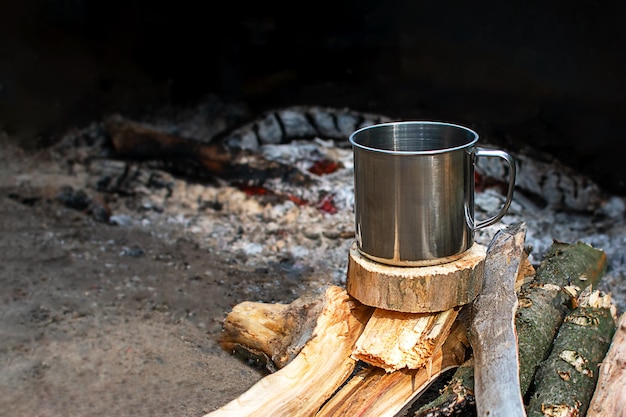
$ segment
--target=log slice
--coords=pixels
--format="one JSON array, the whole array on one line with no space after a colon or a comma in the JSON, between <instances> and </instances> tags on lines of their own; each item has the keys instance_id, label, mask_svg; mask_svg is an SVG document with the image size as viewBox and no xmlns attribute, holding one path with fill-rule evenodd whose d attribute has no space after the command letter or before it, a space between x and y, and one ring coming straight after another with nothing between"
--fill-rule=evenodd
<instances>
[{"instance_id":1,"label":"log slice","mask_svg":"<svg viewBox=\"0 0 626 417\"><path fill-rule=\"evenodd\" d=\"M412 313L438 312L448 310L472 302L482 289L486 246L475 243L458 259L441 265L413 267L406 267L386 265L371 260L360 254L354 242L350 248L346 286L349 294L366 305L389 310Z\"/></svg>"}]
</instances>

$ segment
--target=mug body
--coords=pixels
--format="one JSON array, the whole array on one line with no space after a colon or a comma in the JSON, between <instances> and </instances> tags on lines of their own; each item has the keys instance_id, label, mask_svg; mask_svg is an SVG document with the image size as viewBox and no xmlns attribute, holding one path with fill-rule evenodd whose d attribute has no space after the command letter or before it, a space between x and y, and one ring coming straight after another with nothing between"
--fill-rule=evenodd
<instances>
[{"instance_id":1,"label":"mug body","mask_svg":"<svg viewBox=\"0 0 626 417\"><path fill-rule=\"evenodd\" d=\"M409 266L430 265L448 262L461 256L473 243L474 193L474 151L478 136L474 131L458 125L435 122L397 122L370 126L354 132L350 138L354 153L355 211L356 240L359 251L366 256L380 263Z\"/></svg>"}]
</instances>

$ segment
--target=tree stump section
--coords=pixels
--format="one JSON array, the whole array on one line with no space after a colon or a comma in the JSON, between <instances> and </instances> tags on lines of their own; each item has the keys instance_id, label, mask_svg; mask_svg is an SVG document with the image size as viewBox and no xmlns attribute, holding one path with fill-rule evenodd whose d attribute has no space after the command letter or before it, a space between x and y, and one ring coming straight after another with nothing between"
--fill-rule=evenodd
<instances>
[{"instance_id":1,"label":"tree stump section","mask_svg":"<svg viewBox=\"0 0 626 417\"><path fill-rule=\"evenodd\" d=\"M401 267L382 264L371 260L360 254L354 242L350 250L346 286L349 294L366 305L383 309L409 313L428 313L446 311L472 302L480 292L482 288L486 247L476 243L458 259L445 264L415 267Z\"/></svg>"}]
</instances>

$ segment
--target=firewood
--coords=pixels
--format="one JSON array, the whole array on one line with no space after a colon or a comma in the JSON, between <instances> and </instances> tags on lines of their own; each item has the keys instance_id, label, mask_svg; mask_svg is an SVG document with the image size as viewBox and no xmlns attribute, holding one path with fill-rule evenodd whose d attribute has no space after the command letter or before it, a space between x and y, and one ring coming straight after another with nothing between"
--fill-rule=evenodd
<instances>
[{"instance_id":1,"label":"firewood","mask_svg":"<svg viewBox=\"0 0 626 417\"><path fill-rule=\"evenodd\" d=\"M444 372L460 365L465 359L469 346L466 336L467 323L458 319L454 324L445 343L436 350L422 368L411 370L404 370L393 372L385 372L382 368L372 367L361 370L348 381L322 408L315 417L367 416L374 417L391 417L399 415L410 406L413 401L436 379Z\"/></svg>"},{"instance_id":2,"label":"firewood","mask_svg":"<svg viewBox=\"0 0 626 417\"><path fill-rule=\"evenodd\" d=\"M318 318L312 337L296 357L284 367L276 372L266 376L237 398L218 409L206 415L211 417L230 416L287 416L291 417L314 416L321 406L351 374L357 361L349 357L373 309L356 302L340 287L332 286L326 290L326 300L322 311Z\"/></svg>"},{"instance_id":3,"label":"firewood","mask_svg":"<svg viewBox=\"0 0 626 417\"><path fill-rule=\"evenodd\" d=\"M448 336L450 329L458 314L458 309L452 309L438 313L406 313L381 309L375 309L363 332L357 341L352 357L383 369L389 373L403 368L416 369L423 367L437 349L441 347Z\"/></svg>"},{"instance_id":4,"label":"firewood","mask_svg":"<svg viewBox=\"0 0 626 417\"><path fill-rule=\"evenodd\" d=\"M534 378L534 393L530 396L527 412L529 417L560 416L584 416L586 412L598 379L598 366L605 356L615 329L615 307L611 303L610 295L604 295L589 288L579 296L579 306L568 314L559 330L549 357L541 364Z\"/></svg>"},{"instance_id":5,"label":"firewood","mask_svg":"<svg viewBox=\"0 0 626 417\"><path fill-rule=\"evenodd\" d=\"M469 410L475 406L474 385L474 358L472 357L457 368L452 378L445 386L442 390L439 396L432 401L422 406L415 411L414 415L418 417L439 417L459 415L465 410ZM528 259L528 254L524 251L515 285L516 291L524 284L528 282L534 277L536 271Z\"/></svg>"},{"instance_id":6,"label":"firewood","mask_svg":"<svg viewBox=\"0 0 626 417\"><path fill-rule=\"evenodd\" d=\"M387 373L382 368L370 367L362 370L346 381L343 387L331 398L317 415L347 415L393 416L406 407L443 372L459 365L465 360L469 346L466 336L468 320L458 318L448 332L435 343L436 349L430 357L424 358L420 369ZM222 337L220 342L225 349L244 348L255 356L262 355L265 359L285 357L284 351L296 352L298 343L308 339L310 318L315 316L321 309L320 304L329 311L337 306L328 306L328 292L322 297L304 296L288 305L245 302L236 305L226 318ZM258 387L256 394L246 393L216 412L232 412L238 415L249 415L252 411L248 409L242 410L233 406L234 401L239 401L245 396L252 398L256 395L272 397L273 393L262 393ZM278 390L290 389L296 401L307 402L316 400L315 394L310 401L303 393L298 396L294 388L268 381L265 388L270 389L269 383ZM349 354L344 351L338 353L336 345L323 347L328 349L326 356ZM256 408L256 412L276 412L266 403L262 408ZM294 365L290 364L275 374L264 377L263 382ZM457 311L446 312L442 317L458 317ZM300 322L295 318L300 315L309 315L308 321ZM288 402L282 395L274 398L273 402ZM283 333L295 332L293 337L284 337ZM308 346L316 340L312 338L302 353L306 354ZM293 413L292 407L284 406L287 413ZM360 306L367 311L372 311L370 307ZM321 388L308 387L314 392ZM354 302L349 297L343 302ZM318 326L313 334L320 330ZM316 366L309 357L312 366Z\"/></svg>"},{"instance_id":7,"label":"firewood","mask_svg":"<svg viewBox=\"0 0 626 417\"><path fill-rule=\"evenodd\" d=\"M518 294L522 286L531 282L534 278L536 271L534 267L531 263L529 259L529 253L525 247L522 257L520 265L515 283L515 290Z\"/></svg>"},{"instance_id":8,"label":"firewood","mask_svg":"<svg viewBox=\"0 0 626 417\"><path fill-rule=\"evenodd\" d=\"M294 358L311 338L318 318L327 299L327 292L320 292L316 294L305 294L289 304L252 302L246 301L235 305L224 321L222 334L219 341L222 348L226 351L236 352L242 356L262 361L268 369L273 372L283 367Z\"/></svg>"},{"instance_id":9,"label":"firewood","mask_svg":"<svg viewBox=\"0 0 626 417\"><path fill-rule=\"evenodd\" d=\"M525 417L524 407L519 378L519 359L514 319L518 302L515 290L515 282L524 252L524 241L526 233L526 225L522 222L498 231L488 248L486 257L483 290L474 302L472 308L472 318L470 332L470 342L474 353L475 394L477 414L481 416L504 417Z\"/></svg>"},{"instance_id":10,"label":"firewood","mask_svg":"<svg viewBox=\"0 0 626 417\"><path fill-rule=\"evenodd\" d=\"M607 264L606 255L603 251L581 242L574 244L554 242L538 269L535 280L523 288L519 296L519 307L516 317L516 325L520 358L520 381L522 392L526 394L539 363L546 359L552 347L552 343L566 314L572 307L572 300L576 299L582 289L590 285L595 286L605 272Z\"/></svg>"},{"instance_id":11,"label":"firewood","mask_svg":"<svg viewBox=\"0 0 626 417\"><path fill-rule=\"evenodd\" d=\"M461 415L475 406L474 385L474 359L472 357L458 367L451 379L441 391L439 396L430 402L417 409L412 415L416 417L444 417Z\"/></svg>"},{"instance_id":12,"label":"firewood","mask_svg":"<svg viewBox=\"0 0 626 417\"><path fill-rule=\"evenodd\" d=\"M566 314L571 308L572 297L577 297L581 287L596 285L606 270L606 253L581 242L574 244L563 243L555 241L545 256L535 275L535 279L523 286L518 298L519 305L515 319L515 323L518 339L518 349L520 361L520 385L523 395L528 390L537 366L548 356L555 336ZM452 409L455 413L473 404L472 400L458 401L456 391L468 392L464 396L474 395L474 380L473 370L464 365L458 368L448 385L451 389L444 389L439 397L419 409L416 413L416 417L453 415L446 413L450 404L457 404Z\"/></svg>"},{"instance_id":13,"label":"firewood","mask_svg":"<svg viewBox=\"0 0 626 417\"><path fill-rule=\"evenodd\" d=\"M622 417L626 416L626 313L623 313L619 320L618 325L607 354L603 360L599 370L598 382L587 413L587 417Z\"/></svg>"}]
</instances>

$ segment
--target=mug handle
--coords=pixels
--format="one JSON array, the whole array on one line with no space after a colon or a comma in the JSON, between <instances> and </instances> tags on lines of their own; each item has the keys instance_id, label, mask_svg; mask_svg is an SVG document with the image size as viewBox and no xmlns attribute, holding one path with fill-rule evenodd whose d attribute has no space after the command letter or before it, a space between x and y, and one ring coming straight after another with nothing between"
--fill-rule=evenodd
<instances>
[{"instance_id":1,"label":"mug handle","mask_svg":"<svg viewBox=\"0 0 626 417\"><path fill-rule=\"evenodd\" d=\"M487 219L475 222L473 229L476 230L493 224L501 219L506 213L511 203L515 185L516 167L513 157L506 152L498 150L476 147L475 157L485 156L486 157L498 157L504 159L507 163L509 167L509 176L508 189L505 203L499 213Z\"/></svg>"}]
</instances>

